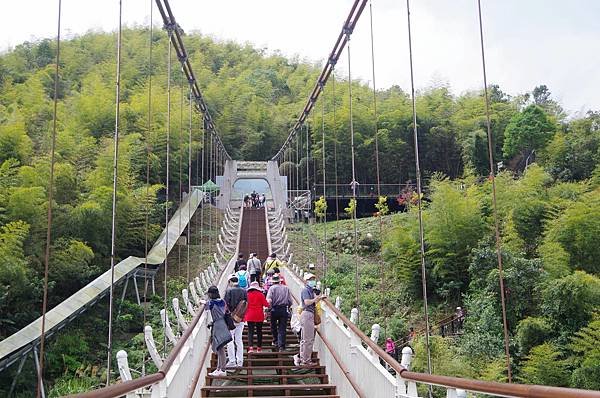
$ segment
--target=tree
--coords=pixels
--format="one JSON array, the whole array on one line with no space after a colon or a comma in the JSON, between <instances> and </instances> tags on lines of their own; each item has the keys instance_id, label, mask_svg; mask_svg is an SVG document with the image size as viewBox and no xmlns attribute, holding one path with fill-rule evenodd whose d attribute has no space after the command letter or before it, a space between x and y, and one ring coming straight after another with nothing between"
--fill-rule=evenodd
<instances>
[{"instance_id":1,"label":"tree","mask_svg":"<svg viewBox=\"0 0 600 398\"><path fill-rule=\"evenodd\" d=\"M477 187L473 186L463 189L455 183L445 179L441 180L432 179L431 184L431 203L426 210L426 224L427 256L433 265L432 273L435 283L433 287L437 293L444 297L459 300L461 292L465 291L469 282L468 263L467 259L482 237L485 230L485 226L478 197Z\"/></svg>"},{"instance_id":2,"label":"tree","mask_svg":"<svg viewBox=\"0 0 600 398\"><path fill-rule=\"evenodd\" d=\"M572 337L570 347L572 351L576 354L573 359L577 366L571 377L571 383L573 387L595 390L600 390L600 346L598 343L600 340L600 315L596 315L594 319L585 327L580 330Z\"/></svg>"},{"instance_id":3,"label":"tree","mask_svg":"<svg viewBox=\"0 0 600 398\"><path fill-rule=\"evenodd\" d=\"M527 317L519 322L516 329L516 336L520 351L522 355L528 354L531 348L541 344L552 335L552 328L550 324L546 319L537 317Z\"/></svg>"},{"instance_id":4,"label":"tree","mask_svg":"<svg viewBox=\"0 0 600 398\"><path fill-rule=\"evenodd\" d=\"M536 150L544 148L553 136L555 130L555 126L548 118L543 109L536 105L530 105L521 112L513 116L504 133L504 139L503 152L505 157L511 158L519 154L524 160L528 157Z\"/></svg>"},{"instance_id":5,"label":"tree","mask_svg":"<svg viewBox=\"0 0 600 398\"><path fill-rule=\"evenodd\" d=\"M544 343L533 348L530 353L526 358L522 368L520 378L524 383L533 384L555 386L568 386L569 374L566 368L568 363L565 359L560 359L561 353L557 347L550 343Z\"/></svg>"},{"instance_id":6,"label":"tree","mask_svg":"<svg viewBox=\"0 0 600 398\"><path fill-rule=\"evenodd\" d=\"M591 320L593 312L600 306L600 280L599 278L581 271L575 271L574 273L559 279L551 281L545 286L541 293L541 303L540 307L542 314L548 318L554 330L564 339L584 326Z\"/></svg>"},{"instance_id":7,"label":"tree","mask_svg":"<svg viewBox=\"0 0 600 398\"><path fill-rule=\"evenodd\" d=\"M315 204L315 214L319 219L324 220L326 214L327 208L327 204L325 199L324 196L320 196L319 200L315 201L314 206Z\"/></svg>"},{"instance_id":8,"label":"tree","mask_svg":"<svg viewBox=\"0 0 600 398\"><path fill-rule=\"evenodd\" d=\"M550 223L545 240L545 244L558 243L564 250L567 256L571 269L583 270L593 274L600 275L600 264L597 259L600 258L600 245L597 244L597 238L600 234L600 187L595 190L585 195L578 201L573 203L557 218Z\"/></svg>"},{"instance_id":9,"label":"tree","mask_svg":"<svg viewBox=\"0 0 600 398\"><path fill-rule=\"evenodd\" d=\"M27 163L30 159L32 152L32 144L31 139L26 135L24 124L20 122L3 125L5 126L0 125L0 163L10 158L15 159L22 163Z\"/></svg>"}]
</instances>

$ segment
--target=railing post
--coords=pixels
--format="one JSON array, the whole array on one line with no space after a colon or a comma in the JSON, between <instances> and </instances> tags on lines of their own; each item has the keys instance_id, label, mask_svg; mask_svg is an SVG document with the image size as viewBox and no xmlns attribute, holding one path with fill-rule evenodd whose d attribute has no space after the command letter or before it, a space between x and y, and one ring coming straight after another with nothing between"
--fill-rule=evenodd
<instances>
[{"instance_id":1,"label":"railing post","mask_svg":"<svg viewBox=\"0 0 600 398\"><path fill-rule=\"evenodd\" d=\"M373 324L372 327L370 339L376 344L377 344L380 336L380 329L381 329L379 324ZM374 349L369 348L368 351L371 354L373 363L378 364L379 364L379 356L372 350Z\"/></svg>"},{"instance_id":2,"label":"railing post","mask_svg":"<svg viewBox=\"0 0 600 398\"><path fill-rule=\"evenodd\" d=\"M408 370L410 370L410 366L414 355L414 353L411 347L406 346L402 350L401 365ZM412 397L418 397L417 387L415 382L411 381L404 381L406 385L407 396Z\"/></svg>"},{"instance_id":3,"label":"railing post","mask_svg":"<svg viewBox=\"0 0 600 398\"><path fill-rule=\"evenodd\" d=\"M127 381L132 380L132 377L128 363L128 357L126 351L122 350L119 350L116 355L117 361L120 377L122 381Z\"/></svg>"},{"instance_id":4,"label":"railing post","mask_svg":"<svg viewBox=\"0 0 600 398\"><path fill-rule=\"evenodd\" d=\"M358 315L359 313L358 308L354 307L356 308L352 308L351 312L350 321L355 324L357 324L356 323L358 319Z\"/></svg>"},{"instance_id":5,"label":"railing post","mask_svg":"<svg viewBox=\"0 0 600 398\"><path fill-rule=\"evenodd\" d=\"M165 334L169 341L174 345L177 343L177 339L175 335L174 334L169 321L167 311L166 313L165 309L161 309L160 312L161 319L164 331Z\"/></svg>"},{"instance_id":6,"label":"railing post","mask_svg":"<svg viewBox=\"0 0 600 398\"><path fill-rule=\"evenodd\" d=\"M162 366L163 362L157 349L155 343L153 336L152 327L148 325L144 327L144 337L146 344L148 350L151 358L157 368L159 368Z\"/></svg>"}]
</instances>

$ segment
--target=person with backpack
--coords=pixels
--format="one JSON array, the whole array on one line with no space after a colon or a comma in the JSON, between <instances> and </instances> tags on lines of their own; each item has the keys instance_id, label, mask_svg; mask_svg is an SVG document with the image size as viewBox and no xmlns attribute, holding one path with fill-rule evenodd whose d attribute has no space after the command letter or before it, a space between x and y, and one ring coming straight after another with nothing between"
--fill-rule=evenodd
<instances>
[{"instance_id":1,"label":"person with backpack","mask_svg":"<svg viewBox=\"0 0 600 398\"><path fill-rule=\"evenodd\" d=\"M225 301L220 298L219 289L215 286L209 286L207 293L208 300L207 304L210 318L207 326L211 329L210 340L211 338L211 348L217 355L217 364L215 370L207 375L211 376L226 376L226 358L225 347L232 339L230 332L224 319L226 311Z\"/></svg>"},{"instance_id":2,"label":"person with backpack","mask_svg":"<svg viewBox=\"0 0 600 398\"><path fill-rule=\"evenodd\" d=\"M312 366L316 364L312 362L312 353L314 341L315 329L315 320L316 304L327 296L321 295L316 296L313 290L316 286L316 275L309 273L304 273L304 279L306 284L305 288L301 291L301 304L303 308L300 318L301 330L301 337L299 354L294 355L294 362L295 366Z\"/></svg>"},{"instance_id":3,"label":"person with backpack","mask_svg":"<svg viewBox=\"0 0 600 398\"><path fill-rule=\"evenodd\" d=\"M236 273L236 274L238 278L238 286L243 289L248 289L250 282L250 274L248 273L246 264L242 264L239 269Z\"/></svg>"},{"instance_id":4,"label":"person with backpack","mask_svg":"<svg viewBox=\"0 0 600 398\"><path fill-rule=\"evenodd\" d=\"M283 265L281 261L277 259L277 254L273 252L265 262L264 267L264 271L266 272L272 269L279 268Z\"/></svg>"},{"instance_id":5,"label":"person with backpack","mask_svg":"<svg viewBox=\"0 0 600 398\"><path fill-rule=\"evenodd\" d=\"M290 291L288 287L280 284L279 274L274 274L271 280L272 284L267 294L267 301L271 306L271 329L274 342L273 342L280 352L285 351L286 345L286 329L288 318L288 311L292 304L292 301Z\"/></svg>"},{"instance_id":6,"label":"person with backpack","mask_svg":"<svg viewBox=\"0 0 600 398\"><path fill-rule=\"evenodd\" d=\"M256 257L256 253L251 253L249 258L247 262L247 269L250 275L250 282L261 282L262 266L261 261Z\"/></svg>"},{"instance_id":7,"label":"person with backpack","mask_svg":"<svg viewBox=\"0 0 600 398\"><path fill-rule=\"evenodd\" d=\"M244 255L243 253L239 253L238 256L238 260L236 260L236 262L234 266L234 272L238 272L240 268L241 265L247 265L247 263L245 259L244 260Z\"/></svg>"},{"instance_id":8,"label":"person with backpack","mask_svg":"<svg viewBox=\"0 0 600 398\"><path fill-rule=\"evenodd\" d=\"M243 366L243 345L242 336L245 323L243 322L247 308L248 299L246 290L238 287L238 277L235 273L229 276L229 285L225 292L224 299L226 306L232 317L234 322L235 328L230 331L232 339L227 345L227 354L228 358L227 367L239 367Z\"/></svg>"},{"instance_id":9,"label":"person with backpack","mask_svg":"<svg viewBox=\"0 0 600 398\"><path fill-rule=\"evenodd\" d=\"M244 320L247 322L249 331L248 332L248 342L249 344L248 353L257 352L262 352L262 346L263 337L262 330L262 324L265 318L263 308L270 307L257 281L252 281L248 290L248 308L246 312ZM257 346L254 346L254 339L256 333L257 339Z\"/></svg>"}]
</instances>

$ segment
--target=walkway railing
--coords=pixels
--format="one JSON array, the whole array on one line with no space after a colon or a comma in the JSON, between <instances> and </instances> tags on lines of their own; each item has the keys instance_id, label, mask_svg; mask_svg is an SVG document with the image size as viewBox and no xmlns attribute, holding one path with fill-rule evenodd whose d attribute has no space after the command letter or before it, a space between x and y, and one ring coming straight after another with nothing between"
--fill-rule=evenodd
<instances>
[{"instance_id":1,"label":"walkway railing","mask_svg":"<svg viewBox=\"0 0 600 398\"><path fill-rule=\"evenodd\" d=\"M92 398L116 398L124 396L131 397L145 396L153 398L193 396L197 388L197 383L206 370L205 362L210 359L210 353L211 347L209 343L210 332L207 326L208 317L203 304L200 304L194 286L200 284L200 278L196 278L196 283L190 283L190 289L199 308L194 309L188 306L188 312L194 311L195 315L187 326L169 354L164 360L156 373L129 380L96 390L76 395L77 397ZM229 255L229 260L226 264L218 265L201 275L202 286L205 290L209 284L215 284L223 294L227 284L228 276L232 271L237 255L237 251ZM243 207L238 218L238 241L235 247L239 246L239 229L243 216ZM187 301L187 293L182 292L184 297L184 301ZM234 216L228 211L225 216ZM120 370L123 379L124 372ZM150 390L144 389L151 386ZM168 326L168 320L164 321ZM215 271L217 267L221 270Z\"/></svg>"},{"instance_id":2,"label":"walkway railing","mask_svg":"<svg viewBox=\"0 0 600 398\"><path fill-rule=\"evenodd\" d=\"M379 336L379 325L373 325L371 338L365 334L333 304L328 300L324 300L319 303L321 310L321 323L317 331L314 348L318 353L322 364L326 366L332 384L336 385L338 393L343 397L377 397L418 398L417 383L446 388L446 398L466 397L466 391L504 397L535 398L600 398L600 391L596 391L533 385L500 383L411 372L410 367L414 354L412 348L406 346L402 351L401 364L382 349L377 343ZM304 287L302 276L304 271L294 264L290 264L282 270L293 297L299 303L300 292ZM387 369L394 369L395 375L391 374ZM353 309L355 317L358 310Z\"/></svg>"}]
</instances>

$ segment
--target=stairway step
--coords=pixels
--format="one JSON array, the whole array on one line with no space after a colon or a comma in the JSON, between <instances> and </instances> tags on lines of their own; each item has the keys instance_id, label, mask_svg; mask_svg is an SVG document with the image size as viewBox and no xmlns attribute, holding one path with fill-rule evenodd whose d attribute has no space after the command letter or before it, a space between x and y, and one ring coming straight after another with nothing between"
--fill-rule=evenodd
<instances>
[{"instance_id":1,"label":"stairway step","mask_svg":"<svg viewBox=\"0 0 600 398\"><path fill-rule=\"evenodd\" d=\"M318 393L332 395L336 393L336 386L329 384L284 384L280 385L239 385L215 386L203 387L201 391L202 397L208 397L229 396L227 395L220 395L232 392L246 392L252 396L263 396L263 393L269 393L272 391L281 391L286 395L296 395L292 392L299 392L305 395L320 396L317 394L310 394L313 393ZM244 396L243 393L239 395Z\"/></svg>"},{"instance_id":2,"label":"stairway step","mask_svg":"<svg viewBox=\"0 0 600 398\"><path fill-rule=\"evenodd\" d=\"M293 357L282 357L280 358L248 358L244 359L244 366L256 365L264 367L271 365L293 365ZM211 361L211 366L216 366L217 360L213 358Z\"/></svg>"},{"instance_id":3,"label":"stairway step","mask_svg":"<svg viewBox=\"0 0 600 398\"><path fill-rule=\"evenodd\" d=\"M269 384L289 384L287 383L281 383L281 381L293 379L293 380L314 379L319 379L322 384L328 384L329 375L325 374L254 374L250 375L246 374L234 374L236 373L225 376L206 376L206 385L212 385L212 380L224 380L244 382L246 385L250 381L263 380L267 379L274 382Z\"/></svg>"},{"instance_id":4,"label":"stairway step","mask_svg":"<svg viewBox=\"0 0 600 398\"><path fill-rule=\"evenodd\" d=\"M279 365L275 366L246 366L234 368L227 368L230 369L235 369L239 371L244 371L248 372L248 370L260 372L267 371L278 371L276 370L285 371L293 371L299 373L307 373L313 371L319 374L324 374L325 366L319 365L307 366L303 367L283 365ZM210 366L208 369L208 373L209 373L215 370L215 366Z\"/></svg>"}]
</instances>

